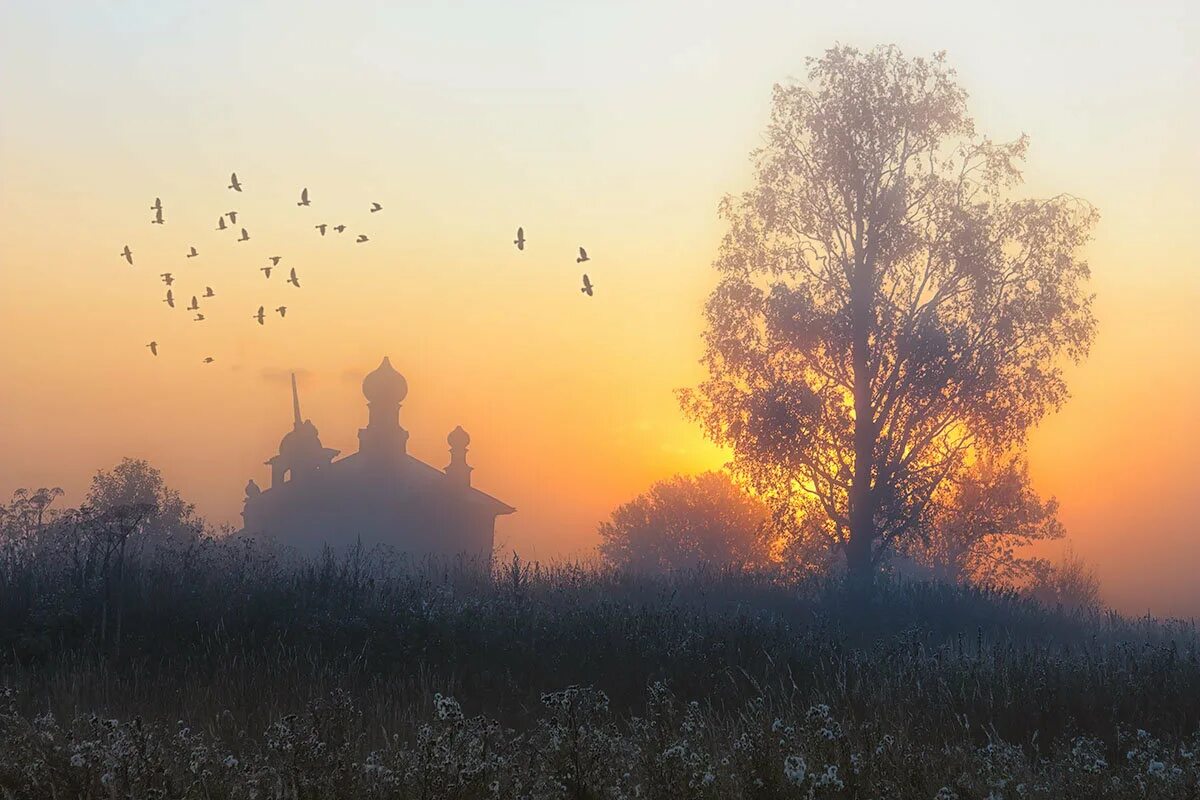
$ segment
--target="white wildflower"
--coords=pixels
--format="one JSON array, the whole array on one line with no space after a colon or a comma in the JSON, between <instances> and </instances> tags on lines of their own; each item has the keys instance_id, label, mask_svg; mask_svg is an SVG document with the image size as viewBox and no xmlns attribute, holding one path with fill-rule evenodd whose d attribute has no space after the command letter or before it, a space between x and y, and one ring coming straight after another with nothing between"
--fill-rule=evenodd
<instances>
[{"instance_id":1,"label":"white wildflower","mask_svg":"<svg viewBox=\"0 0 1200 800\"><path fill-rule=\"evenodd\" d=\"M807 775L807 765L805 760L801 755L793 754L786 757L784 761L784 774L788 781L797 786L801 785L804 781Z\"/></svg>"}]
</instances>

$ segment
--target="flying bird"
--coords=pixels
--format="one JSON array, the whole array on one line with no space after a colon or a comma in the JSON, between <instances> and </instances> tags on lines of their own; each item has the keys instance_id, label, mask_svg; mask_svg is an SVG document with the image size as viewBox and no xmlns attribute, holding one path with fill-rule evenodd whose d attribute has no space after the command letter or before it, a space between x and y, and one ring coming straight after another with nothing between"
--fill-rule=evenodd
<instances>
[{"instance_id":1,"label":"flying bird","mask_svg":"<svg viewBox=\"0 0 1200 800\"><path fill-rule=\"evenodd\" d=\"M194 321L203 321L205 318L204 314L201 313L197 313L195 318Z\"/></svg>"},{"instance_id":2,"label":"flying bird","mask_svg":"<svg viewBox=\"0 0 1200 800\"><path fill-rule=\"evenodd\" d=\"M145 346L150 349L152 353L152 355L157 356L158 354L158 347L156 341L152 341Z\"/></svg>"},{"instance_id":3,"label":"flying bird","mask_svg":"<svg viewBox=\"0 0 1200 800\"><path fill-rule=\"evenodd\" d=\"M175 304L172 290L168 289L166 294L166 298L162 301L165 303L171 308L175 308Z\"/></svg>"},{"instance_id":4,"label":"flying bird","mask_svg":"<svg viewBox=\"0 0 1200 800\"><path fill-rule=\"evenodd\" d=\"M513 240L513 244L515 244L518 250L523 251L524 249L526 239L524 234L523 227L518 227L516 234L517 238Z\"/></svg>"},{"instance_id":5,"label":"flying bird","mask_svg":"<svg viewBox=\"0 0 1200 800\"><path fill-rule=\"evenodd\" d=\"M245 228L241 228L241 236L235 241L246 241L250 238Z\"/></svg>"},{"instance_id":6,"label":"flying bird","mask_svg":"<svg viewBox=\"0 0 1200 800\"><path fill-rule=\"evenodd\" d=\"M578 250L579 254L577 258L577 263L582 263L590 260L588 255L584 247L580 246Z\"/></svg>"},{"instance_id":7,"label":"flying bird","mask_svg":"<svg viewBox=\"0 0 1200 800\"><path fill-rule=\"evenodd\" d=\"M276 266L282 257L278 256L272 256L268 258L271 262L272 266Z\"/></svg>"},{"instance_id":8,"label":"flying bird","mask_svg":"<svg viewBox=\"0 0 1200 800\"><path fill-rule=\"evenodd\" d=\"M320 224L315 226L314 226L320 233L323 237L325 235L327 224Z\"/></svg>"},{"instance_id":9,"label":"flying bird","mask_svg":"<svg viewBox=\"0 0 1200 800\"><path fill-rule=\"evenodd\" d=\"M264 306L260 306L256 314L252 316L252 319L256 319L260 325L264 325L265 315L265 310Z\"/></svg>"},{"instance_id":10,"label":"flying bird","mask_svg":"<svg viewBox=\"0 0 1200 800\"><path fill-rule=\"evenodd\" d=\"M133 265L132 252L128 245L126 245L123 250L120 254L130 265Z\"/></svg>"},{"instance_id":11,"label":"flying bird","mask_svg":"<svg viewBox=\"0 0 1200 800\"><path fill-rule=\"evenodd\" d=\"M199 309L198 303L198 299L196 296L192 296L191 300L191 304L187 308L187 310L195 311Z\"/></svg>"},{"instance_id":12,"label":"flying bird","mask_svg":"<svg viewBox=\"0 0 1200 800\"><path fill-rule=\"evenodd\" d=\"M296 288L300 288L300 285L295 268L290 269L290 276L287 283L293 284Z\"/></svg>"},{"instance_id":13,"label":"flying bird","mask_svg":"<svg viewBox=\"0 0 1200 800\"><path fill-rule=\"evenodd\" d=\"M279 313L282 319L286 316L287 306L280 306L274 310Z\"/></svg>"},{"instance_id":14,"label":"flying bird","mask_svg":"<svg viewBox=\"0 0 1200 800\"><path fill-rule=\"evenodd\" d=\"M260 271L263 271L267 279L269 279L273 268L270 266L260 268Z\"/></svg>"},{"instance_id":15,"label":"flying bird","mask_svg":"<svg viewBox=\"0 0 1200 800\"><path fill-rule=\"evenodd\" d=\"M368 241L368 236L361 234L359 234L356 240L356 243L362 243Z\"/></svg>"},{"instance_id":16,"label":"flying bird","mask_svg":"<svg viewBox=\"0 0 1200 800\"><path fill-rule=\"evenodd\" d=\"M238 212L235 210L226 213L229 218L231 224L236 224Z\"/></svg>"},{"instance_id":17,"label":"flying bird","mask_svg":"<svg viewBox=\"0 0 1200 800\"><path fill-rule=\"evenodd\" d=\"M172 273L168 272L160 275L165 285L170 286L174 281Z\"/></svg>"},{"instance_id":18,"label":"flying bird","mask_svg":"<svg viewBox=\"0 0 1200 800\"><path fill-rule=\"evenodd\" d=\"M206 298L210 298L215 296L215 294L211 287L206 287L205 292L203 296Z\"/></svg>"},{"instance_id":19,"label":"flying bird","mask_svg":"<svg viewBox=\"0 0 1200 800\"><path fill-rule=\"evenodd\" d=\"M372 206L369 210L373 213L382 210L382 205L377 202L372 202Z\"/></svg>"},{"instance_id":20,"label":"flying bird","mask_svg":"<svg viewBox=\"0 0 1200 800\"><path fill-rule=\"evenodd\" d=\"M309 206L310 202L308 196L308 192L307 188L304 188L301 193L300 197L300 201L296 202L298 206Z\"/></svg>"},{"instance_id":21,"label":"flying bird","mask_svg":"<svg viewBox=\"0 0 1200 800\"><path fill-rule=\"evenodd\" d=\"M214 362L214 358L210 356L203 359L203 363L206 364L210 364Z\"/></svg>"},{"instance_id":22,"label":"flying bird","mask_svg":"<svg viewBox=\"0 0 1200 800\"><path fill-rule=\"evenodd\" d=\"M242 187L235 172L231 174L231 184L227 188L238 192L242 192Z\"/></svg>"},{"instance_id":23,"label":"flying bird","mask_svg":"<svg viewBox=\"0 0 1200 800\"><path fill-rule=\"evenodd\" d=\"M587 274L583 274L583 285L580 291L588 296L593 296L593 286Z\"/></svg>"},{"instance_id":24,"label":"flying bird","mask_svg":"<svg viewBox=\"0 0 1200 800\"><path fill-rule=\"evenodd\" d=\"M150 210L155 211L161 211L162 209L161 198L156 197L155 203L150 208Z\"/></svg>"},{"instance_id":25,"label":"flying bird","mask_svg":"<svg viewBox=\"0 0 1200 800\"><path fill-rule=\"evenodd\" d=\"M195 247L191 245L189 254L185 257L189 258L196 257L198 253Z\"/></svg>"},{"instance_id":26,"label":"flying bird","mask_svg":"<svg viewBox=\"0 0 1200 800\"><path fill-rule=\"evenodd\" d=\"M219 216L217 231L225 230L227 227L225 221L224 214L220 218Z\"/></svg>"},{"instance_id":27,"label":"flying bird","mask_svg":"<svg viewBox=\"0 0 1200 800\"><path fill-rule=\"evenodd\" d=\"M162 210L160 207L155 213L155 217L152 221L152 224L164 224L164 220Z\"/></svg>"},{"instance_id":28,"label":"flying bird","mask_svg":"<svg viewBox=\"0 0 1200 800\"><path fill-rule=\"evenodd\" d=\"M339 224L341 225L334 226L334 230L339 234L343 232L346 228L347 227L343 224Z\"/></svg>"}]
</instances>

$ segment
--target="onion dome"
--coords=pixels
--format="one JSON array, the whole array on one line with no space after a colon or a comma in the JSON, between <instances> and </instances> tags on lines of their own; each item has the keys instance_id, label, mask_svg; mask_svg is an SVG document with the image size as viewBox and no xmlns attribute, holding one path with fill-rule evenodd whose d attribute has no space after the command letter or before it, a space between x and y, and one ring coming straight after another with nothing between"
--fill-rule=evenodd
<instances>
[{"instance_id":1,"label":"onion dome","mask_svg":"<svg viewBox=\"0 0 1200 800\"><path fill-rule=\"evenodd\" d=\"M320 441L318 431L311 421L306 421L297 425L281 439L279 450L279 455L283 462L290 465L304 464L313 461L317 461L321 458L324 449Z\"/></svg>"},{"instance_id":2,"label":"onion dome","mask_svg":"<svg viewBox=\"0 0 1200 800\"><path fill-rule=\"evenodd\" d=\"M465 449L470 443L470 435L460 426L458 426L450 432L447 438L448 443L452 449Z\"/></svg>"},{"instance_id":3,"label":"onion dome","mask_svg":"<svg viewBox=\"0 0 1200 800\"><path fill-rule=\"evenodd\" d=\"M388 357L384 357L380 365L364 378L362 386L363 393L369 403L384 405L401 403L406 397L408 388L405 378L392 367Z\"/></svg>"}]
</instances>

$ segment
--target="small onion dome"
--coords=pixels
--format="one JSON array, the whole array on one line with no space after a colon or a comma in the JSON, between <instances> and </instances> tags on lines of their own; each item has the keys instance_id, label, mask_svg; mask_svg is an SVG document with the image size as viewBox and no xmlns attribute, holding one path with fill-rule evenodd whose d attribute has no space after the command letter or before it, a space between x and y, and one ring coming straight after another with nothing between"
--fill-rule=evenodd
<instances>
[{"instance_id":1,"label":"small onion dome","mask_svg":"<svg viewBox=\"0 0 1200 800\"><path fill-rule=\"evenodd\" d=\"M460 425L450 432L447 438L448 443L452 449L465 449L470 443L470 436Z\"/></svg>"},{"instance_id":2,"label":"small onion dome","mask_svg":"<svg viewBox=\"0 0 1200 800\"><path fill-rule=\"evenodd\" d=\"M398 404L404 400L407 394L408 387L405 378L392 367L388 357L384 357L380 365L363 379L362 390L368 402L382 405L393 404Z\"/></svg>"},{"instance_id":3,"label":"small onion dome","mask_svg":"<svg viewBox=\"0 0 1200 800\"><path fill-rule=\"evenodd\" d=\"M311 421L306 420L284 436L281 441L279 448L279 454L286 463L298 463L320 458L323 448L316 428Z\"/></svg>"}]
</instances>

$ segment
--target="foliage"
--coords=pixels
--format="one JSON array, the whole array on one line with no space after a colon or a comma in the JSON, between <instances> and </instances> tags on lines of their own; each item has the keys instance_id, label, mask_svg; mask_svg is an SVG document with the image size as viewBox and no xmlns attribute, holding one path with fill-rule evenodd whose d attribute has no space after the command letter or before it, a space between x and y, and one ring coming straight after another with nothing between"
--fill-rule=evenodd
<instances>
[{"instance_id":1,"label":"foliage","mask_svg":"<svg viewBox=\"0 0 1200 800\"><path fill-rule=\"evenodd\" d=\"M959 470L942 485L932 498L919 536L906 543L902 550L930 569L937 580L1026 587L1050 568L1044 558L1021 555L1021 549L1035 543L1064 538L1065 531L1057 516L1058 505L1055 499L1042 500L1030 484L1027 465L1021 457L985 454L983 458Z\"/></svg>"},{"instance_id":2,"label":"foliage","mask_svg":"<svg viewBox=\"0 0 1200 800\"><path fill-rule=\"evenodd\" d=\"M1099 606L1100 583L1099 578L1083 558L1069 549L1058 564L1045 564L1038 570L1029 591L1030 595L1048 606L1060 606L1070 609L1092 609Z\"/></svg>"},{"instance_id":3,"label":"foliage","mask_svg":"<svg viewBox=\"0 0 1200 800\"><path fill-rule=\"evenodd\" d=\"M721 473L707 472L696 476L678 476L656 483L645 493L617 508L609 521L600 524L600 553L608 563L621 568L652 572L695 568L704 564L723 565L761 566L767 564L773 531L766 507Z\"/></svg>"},{"instance_id":4,"label":"foliage","mask_svg":"<svg viewBox=\"0 0 1200 800\"><path fill-rule=\"evenodd\" d=\"M920 534L938 489L981 448L1004 451L1022 446L1025 432L1067 398L1061 362L1086 356L1094 334L1087 264L1079 255L1097 216L1087 204L1064 195L1043 200L1011 199L1028 142L996 143L977 133L966 109L966 95L942 57L906 59L893 46L866 51L837 46L810 62L808 85L777 86L765 145L755 153L755 186L721 206L729 227L714 265L722 275L706 306L706 381L682 395L683 405L715 441L734 450L733 468L760 493L801 512L845 557L854 577L866 581L893 544Z\"/></svg>"}]
</instances>

